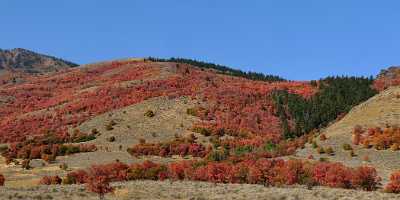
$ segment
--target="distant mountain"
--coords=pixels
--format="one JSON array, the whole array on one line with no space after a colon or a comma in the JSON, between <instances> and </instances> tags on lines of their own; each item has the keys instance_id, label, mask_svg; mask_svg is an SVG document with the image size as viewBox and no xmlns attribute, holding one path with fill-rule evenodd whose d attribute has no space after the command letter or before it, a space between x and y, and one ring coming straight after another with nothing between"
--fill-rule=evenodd
<instances>
[{"instance_id":1,"label":"distant mountain","mask_svg":"<svg viewBox=\"0 0 400 200\"><path fill-rule=\"evenodd\" d=\"M7 72L15 72L34 73L32 74L40 73L44 73L51 72L78 66L77 64L57 58L50 56L41 54L28 50L20 48L16 48L11 50L4 50L0 49L0 74Z\"/></svg>"}]
</instances>

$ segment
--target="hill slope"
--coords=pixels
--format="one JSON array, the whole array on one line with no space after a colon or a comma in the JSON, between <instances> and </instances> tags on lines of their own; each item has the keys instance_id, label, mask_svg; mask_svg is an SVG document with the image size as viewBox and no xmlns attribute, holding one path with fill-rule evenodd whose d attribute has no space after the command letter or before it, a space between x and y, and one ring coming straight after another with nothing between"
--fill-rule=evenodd
<instances>
[{"instance_id":1,"label":"hill slope","mask_svg":"<svg viewBox=\"0 0 400 200\"><path fill-rule=\"evenodd\" d=\"M129 59L92 64L48 74L29 76L24 82L0 85L0 142L11 144L2 154L5 159L0 159L0 169L6 177L6 187L36 186L42 176L57 175L71 182L67 175L72 171L86 169L94 164L109 164L100 166L104 171L114 181L139 180L150 178L156 180L166 177L171 180L180 179L221 183L244 183L274 185L308 184L307 180L313 181L312 185L358 189L377 189L374 169L367 168L365 173L349 166L358 166L365 164L358 158L346 158L346 152L340 152L341 142L350 143L348 134L339 134L344 126L351 130L354 123L350 118L366 114L356 108L338 124L337 135L332 125L332 134L327 132L328 140L321 144L335 146L337 154L331 158L347 165L306 160L286 160L287 156L303 158L316 151L308 146L294 155L298 149L302 148L311 135L309 129L322 127L350 108L374 94L370 87L372 79L340 77L311 82L286 81L276 77L229 70L221 66L198 63L203 66L194 66L190 60L179 60L174 63L169 60ZM344 180L335 179L329 180L329 184L342 181L346 183L330 185L315 172L327 165L334 170L338 167L347 175ZM394 154L386 155L386 151L373 154L370 164L377 166L380 174L386 180L396 163L391 167L378 163L380 154L395 161ZM389 95L383 95L383 102L375 105L376 97L368 101L366 108L387 104ZM283 135L285 129L298 133L292 138ZM308 126L307 119L326 118ZM356 149L358 154L367 154L369 150ZM371 110L374 119L382 115ZM26 169L26 162L33 170L21 169L21 164ZM283 92L277 102L275 98L279 91ZM68 166L68 170L58 167L63 163ZM372 182L362 185L362 180L367 179ZM293 196L298 196L298 191L293 190ZM142 162L147 159L158 163ZM328 170L335 176L336 171ZM304 167L304 172L296 167ZM126 188L127 193L133 190ZM156 169L150 173L145 171ZM295 178L304 176L308 178Z\"/></svg>"},{"instance_id":2,"label":"hill slope","mask_svg":"<svg viewBox=\"0 0 400 200\"><path fill-rule=\"evenodd\" d=\"M77 64L57 58L50 56L37 53L25 49L19 48L8 50L4 50L0 49L0 73L11 72L37 73L43 73L56 71L72 67L76 67Z\"/></svg>"},{"instance_id":3,"label":"hill slope","mask_svg":"<svg viewBox=\"0 0 400 200\"><path fill-rule=\"evenodd\" d=\"M366 149L359 146L352 145L357 156L353 157L350 156L348 151L343 150L342 145L345 144L351 144L352 132L355 126L359 125L364 128L383 127L387 125L400 125L400 87L392 87L385 90L359 105L353 108L344 118L328 127L323 132L329 138L325 141L319 141L317 138L317 142L320 146L327 147L333 147L335 154L334 156L328 156L325 154L320 155L309 144L306 149L299 151L297 155L301 157L308 157L308 155L312 155L316 158L324 157L329 158L329 160L341 162L351 166L359 166L365 164L371 165L377 168L383 178L388 179L388 174L394 170L398 170L400 163L400 151ZM369 162L365 162L362 158L366 156L369 156Z\"/></svg>"}]
</instances>

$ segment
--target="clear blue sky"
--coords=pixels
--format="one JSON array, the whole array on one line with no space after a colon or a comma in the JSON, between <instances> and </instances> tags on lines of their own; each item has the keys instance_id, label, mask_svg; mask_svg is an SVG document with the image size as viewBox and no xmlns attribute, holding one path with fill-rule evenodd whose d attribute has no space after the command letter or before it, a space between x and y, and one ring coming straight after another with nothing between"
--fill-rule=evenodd
<instances>
[{"instance_id":1,"label":"clear blue sky","mask_svg":"<svg viewBox=\"0 0 400 200\"><path fill-rule=\"evenodd\" d=\"M251 1L217 0L36 0L0 0L0 48L5 49L20 47L56 56L82 64L119 58L152 56L159 57L180 57L193 58L227 65L237 68L279 75L289 79L301 80L316 79L330 75L375 75L381 69L391 65L400 65L400 0L334 0L330 1L318 0L255 0Z\"/></svg>"}]
</instances>

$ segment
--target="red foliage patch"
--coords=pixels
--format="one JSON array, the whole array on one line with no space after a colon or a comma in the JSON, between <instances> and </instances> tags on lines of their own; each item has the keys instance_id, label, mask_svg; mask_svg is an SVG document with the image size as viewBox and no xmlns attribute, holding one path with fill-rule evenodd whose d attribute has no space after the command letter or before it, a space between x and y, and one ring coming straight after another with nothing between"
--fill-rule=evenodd
<instances>
[{"instance_id":1,"label":"red foliage patch","mask_svg":"<svg viewBox=\"0 0 400 200\"><path fill-rule=\"evenodd\" d=\"M400 171L399 171L392 173L390 177L390 181L385 187L385 191L393 193L400 193Z\"/></svg>"},{"instance_id":2,"label":"red foliage patch","mask_svg":"<svg viewBox=\"0 0 400 200\"><path fill-rule=\"evenodd\" d=\"M190 138L177 138L174 140L169 142L155 143L141 143L134 146L127 151L133 156L139 157L137 156L153 155L157 156L168 157L174 155L186 156L189 155L196 157L205 157L209 151L206 147L201 144L196 143L195 140L196 139L194 136Z\"/></svg>"},{"instance_id":3,"label":"red foliage patch","mask_svg":"<svg viewBox=\"0 0 400 200\"><path fill-rule=\"evenodd\" d=\"M39 184L44 185L54 185L61 184L62 180L59 176L47 176L43 177L40 181Z\"/></svg>"},{"instance_id":4,"label":"red foliage patch","mask_svg":"<svg viewBox=\"0 0 400 200\"><path fill-rule=\"evenodd\" d=\"M378 127L374 128L370 128L366 131L361 129L360 127L356 127L353 132L353 143L356 144L361 144L365 147L368 148L373 147L378 150L382 150L389 149L389 148L394 151L400 150L400 128L396 127L391 127L389 126L383 129Z\"/></svg>"},{"instance_id":5,"label":"red foliage patch","mask_svg":"<svg viewBox=\"0 0 400 200\"><path fill-rule=\"evenodd\" d=\"M48 130L52 130L58 133L65 133L68 126L75 126L97 115L119 108L138 103L149 98L161 96L166 96L173 98L185 95L209 102L209 106L201 117L204 121L199 126L207 127L214 131L223 129L227 132L240 132L261 135L268 135L272 138L280 139L280 119L273 115L274 111L272 100L269 96L270 92L276 89L286 89L292 92L308 97L314 94L314 88L306 82L280 82L270 83L220 75L208 70L203 70L183 64L176 67L171 64L177 73L162 80L149 80L160 73L162 69L159 64L148 62L129 61L108 63L93 67L93 66L81 69L73 69L66 72L50 76L40 76L28 78L26 82L14 85L3 85L0 91L0 95L8 100L0 108L0 142L7 142L24 141L28 135L39 135ZM145 80L140 82L127 82L136 80Z\"/></svg>"},{"instance_id":6,"label":"red foliage patch","mask_svg":"<svg viewBox=\"0 0 400 200\"><path fill-rule=\"evenodd\" d=\"M182 180L205 181L216 183L242 183L272 185L291 185L295 184L318 185L340 188L345 188L369 190L375 190L380 181L374 168L368 167L351 168L338 163L316 163L299 160L265 159L251 160L252 159L238 162L230 162L183 161L171 163L167 165L159 164L148 161L138 164L134 164L130 166L120 163L114 163L107 165L100 165L90 168L88 173L95 171L108 180L113 181L136 180L146 179L155 180L163 180L167 178L173 180Z\"/></svg>"},{"instance_id":7,"label":"red foliage patch","mask_svg":"<svg viewBox=\"0 0 400 200\"><path fill-rule=\"evenodd\" d=\"M4 186L5 182L5 178L4 175L0 174L0 186Z\"/></svg>"},{"instance_id":8,"label":"red foliage patch","mask_svg":"<svg viewBox=\"0 0 400 200\"><path fill-rule=\"evenodd\" d=\"M58 136L53 134L47 134L49 135L35 137L32 139L21 142L11 144L7 151L3 152L2 154L9 162L13 159L19 158L22 159L43 159L49 162L55 160L57 156L62 156L76 153L85 152L92 152L98 150L94 144L64 144L62 143L73 142L75 137L71 137L67 135L62 136Z\"/></svg>"}]
</instances>

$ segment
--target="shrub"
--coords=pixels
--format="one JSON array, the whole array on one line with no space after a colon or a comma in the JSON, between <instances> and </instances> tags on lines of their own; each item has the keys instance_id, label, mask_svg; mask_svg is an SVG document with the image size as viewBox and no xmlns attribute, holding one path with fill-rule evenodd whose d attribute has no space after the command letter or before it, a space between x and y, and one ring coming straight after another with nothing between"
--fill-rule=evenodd
<instances>
[{"instance_id":1,"label":"shrub","mask_svg":"<svg viewBox=\"0 0 400 200\"><path fill-rule=\"evenodd\" d=\"M325 134L321 134L320 137L319 137L321 141L323 141L327 140L327 138Z\"/></svg>"},{"instance_id":2,"label":"shrub","mask_svg":"<svg viewBox=\"0 0 400 200\"><path fill-rule=\"evenodd\" d=\"M194 127L192 130L193 132L200 133L200 134L205 136L207 137L212 135L212 133L209 129L201 127Z\"/></svg>"},{"instance_id":3,"label":"shrub","mask_svg":"<svg viewBox=\"0 0 400 200\"><path fill-rule=\"evenodd\" d=\"M400 171L395 171L397 172L392 173L390 177L390 182L385 186L385 190L386 192L395 193L400 193Z\"/></svg>"},{"instance_id":4,"label":"shrub","mask_svg":"<svg viewBox=\"0 0 400 200\"><path fill-rule=\"evenodd\" d=\"M312 144L313 149L314 148L318 148L318 146L317 142L313 141Z\"/></svg>"},{"instance_id":5,"label":"shrub","mask_svg":"<svg viewBox=\"0 0 400 200\"><path fill-rule=\"evenodd\" d=\"M114 129L112 125L108 124L105 126L105 129L108 131L110 131Z\"/></svg>"},{"instance_id":6,"label":"shrub","mask_svg":"<svg viewBox=\"0 0 400 200\"><path fill-rule=\"evenodd\" d=\"M68 165L65 163L61 163L63 164L60 164L59 168L62 170L66 171L68 169Z\"/></svg>"},{"instance_id":7,"label":"shrub","mask_svg":"<svg viewBox=\"0 0 400 200\"><path fill-rule=\"evenodd\" d=\"M369 156L368 155L364 155L362 160L366 162L370 162Z\"/></svg>"},{"instance_id":8,"label":"shrub","mask_svg":"<svg viewBox=\"0 0 400 200\"><path fill-rule=\"evenodd\" d=\"M92 136L93 135L95 135L99 134L99 131L95 128L93 128L91 131Z\"/></svg>"},{"instance_id":9,"label":"shrub","mask_svg":"<svg viewBox=\"0 0 400 200\"><path fill-rule=\"evenodd\" d=\"M353 151L355 150L351 150L350 152L349 150L349 156L351 157L355 157L358 155Z\"/></svg>"},{"instance_id":10,"label":"shrub","mask_svg":"<svg viewBox=\"0 0 400 200\"><path fill-rule=\"evenodd\" d=\"M253 150L251 146L241 146L236 148L235 147L234 153L235 151L235 155L239 156L252 152Z\"/></svg>"},{"instance_id":11,"label":"shrub","mask_svg":"<svg viewBox=\"0 0 400 200\"><path fill-rule=\"evenodd\" d=\"M55 185L60 184L62 183L62 179L58 176L45 176L40 180L39 184L44 185Z\"/></svg>"},{"instance_id":12,"label":"shrub","mask_svg":"<svg viewBox=\"0 0 400 200\"><path fill-rule=\"evenodd\" d=\"M327 147L325 150L326 153L330 155L334 155L335 153L332 147Z\"/></svg>"},{"instance_id":13,"label":"shrub","mask_svg":"<svg viewBox=\"0 0 400 200\"><path fill-rule=\"evenodd\" d=\"M4 175L0 174L0 186L4 186L5 182L5 178Z\"/></svg>"},{"instance_id":14,"label":"shrub","mask_svg":"<svg viewBox=\"0 0 400 200\"><path fill-rule=\"evenodd\" d=\"M114 189L110 186L110 182L107 178L106 176L100 175L95 172L91 172L94 173L93 175L89 176L88 181L86 186L87 190L98 194L100 200L104 198L104 195L113 191Z\"/></svg>"},{"instance_id":15,"label":"shrub","mask_svg":"<svg viewBox=\"0 0 400 200\"><path fill-rule=\"evenodd\" d=\"M89 174L97 174L96 177L102 177L109 182L114 181L139 180L145 179L150 180L162 180L166 179L177 180L206 181L217 183L242 183L272 185L284 185L301 184L310 187L318 185L341 188L371 190L375 190L380 182L375 169L370 167L363 167L353 168L347 167L340 163L320 162L310 162L299 160L265 159L266 158L256 159L236 159L230 158L229 160L221 161L181 161L169 163L168 165L159 164L148 161L141 163L136 163L129 166L119 162L104 165L92 166L87 174L84 170L85 177ZM68 173L70 183L75 182L75 178ZM94 181L89 178L84 181Z\"/></svg>"},{"instance_id":16,"label":"shrub","mask_svg":"<svg viewBox=\"0 0 400 200\"><path fill-rule=\"evenodd\" d=\"M140 138L139 140L139 144L146 144L146 140L144 138Z\"/></svg>"},{"instance_id":17,"label":"shrub","mask_svg":"<svg viewBox=\"0 0 400 200\"><path fill-rule=\"evenodd\" d=\"M378 186L381 179L377 174L375 168L365 166L361 166L361 167L356 168L352 174L352 186L355 188L359 188L364 190L371 191L376 190Z\"/></svg>"},{"instance_id":18,"label":"shrub","mask_svg":"<svg viewBox=\"0 0 400 200\"><path fill-rule=\"evenodd\" d=\"M31 169L30 162L30 160L28 159L26 159L22 161L21 166L22 168L27 170Z\"/></svg>"},{"instance_id":19,"label":"shrub","mask_svg":"<svg viewBox=\"0 0 400 200\"><path fill-rule=\"evenodd\" d=\"M264 148L265 151L272 152L276 150L277 147L278 146L270 141L269 141L265 143Z\"/></svg>"},{"instance_id":20,"label":"shrub","mask_svg":"<svg viewBox=\"0 0 400 200\"><path fill-rule=\"evenodd\" d=\"M319 147L318 146L317 151L319 154L323 154L326 153L324 148L323 147Z\"/></svg>"},{"instance_id":21,"label":"shrub","mask_svg":"<svg viewBox=\"0 0 400 200\"><path fill-rule=\"evenodd\" d=\"M348 151L353 150L353 149L350 144L346 143L342 145L343 150Z\"/></svg>"},{"instance_id":22,"label":"shrub","mask_svg":"<svg viewBox=\"0 0 400 200\"><path fill-rule=\"evenodd\" d=\"M328 162L329 160L329 159L324 157L320 157L319 160L321 162Z\"/></svg>"},{"instance_id":23,"label":"shrub","mask_svg":"<svg viewBox=\"0 0 400 200\"><path fill-rule=\"evenodd\" d=\"M144 116L151 118L155 116L155 113L151 110L147 110L144 114Z\"/></svg>"},{"instance_id":24,"label":"shrub","mask_svg":"<svg viewBox=\"0 0 400 200\"><path fill-rule=\"evenodd\" d=\"M65 179L65 184L83 184L87 182L88 177L88 173L86 171L82 170L78 170L76 171L75 171L68 173Z\"/></svg>"},{"instance_id":25,"label":"shrub","mask_svg":"<svg viewBox=\"0 0 400 200\"><path fill-rule=\"evenodd\" d=\"M7 152L8 149L8 145L0 145L0 153Z\"/></svg>"},{"instance_id":26,"label":"shrub","mask_svg":"<svg viewBox=\"0 0 400 200\"><path fill-rule=\"evenodd\" d=\"M353 135L353 140L357 135L357 137L359 141L357 144L362 144L364 148L369 148L373 147L377 150L382 150L389 149L389 148L394 151L395 151L399 150L400 142L400 128L393 126L388 125L387 127L383 129L379 127L373 128L369 128L367 132L359 128L355 128L355 129ZM354 134L358 134L355 136L355 135Z\"/></svg>"},{"instance_id":27,"label":"shrub","mask_svg":"<svg viewBox=\"0 0 400 200\"><path fill-rule=\"evenodd\" d=\"M227 159L229 155L229 152L225 149L221 149L217 150L214 150L207 154L206 159L210 161L222 161Z\"/></svg>"},{"instance_id":28,"label":"shrub","mask_svg":"<svg viewBox=\"0 0 400 200\"><path fill-rule=\"evenodd\" d=\"M107 141L110 142L115 142L116 139L115 136L111 136L107 138Z\"/></svg>"},{"instance_id":29,"label":"shrub","mask_svg":"<svg viewBox=\"0 0 400 200\"><path fill-rule=\"evenodd\" d=\"M194 108L188 108L186 112L188 115L197 116L197 110Z\"/></svg>"}]
</instances>

